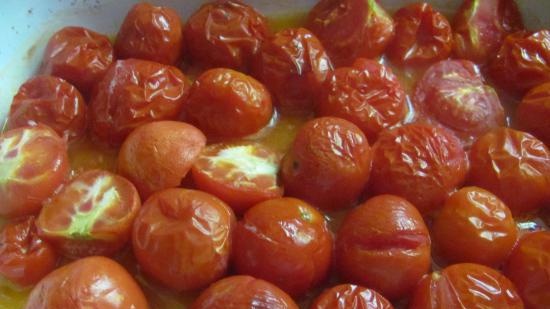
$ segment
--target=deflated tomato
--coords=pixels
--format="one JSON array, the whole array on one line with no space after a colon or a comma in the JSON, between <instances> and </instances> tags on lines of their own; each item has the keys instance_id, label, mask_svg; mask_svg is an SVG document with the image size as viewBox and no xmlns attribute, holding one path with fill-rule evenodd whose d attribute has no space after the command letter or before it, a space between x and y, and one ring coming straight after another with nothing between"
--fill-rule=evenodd
<instances>
[{"instance_id":1,"label":"deflated tomato","mask_svg":"<svg viewBox=\"0 0 550 309\"><path fill-rule=\"evenodd\" d=\"M532 134L548 145L550 145L550 83L545 83L530 90L523 98L516 111L516 117L519 127Z\"/></svg>"},{"instance_id":2,"label":"deflated tomato","mask_svg":"<svg viewBox=\"0 0 550 309\"><path fill-rule=\"evenodd\" d=\"M341 284L326 290L316 298L310 308L311 309L392 309L394 308L391 303L376 291L360 286L349 284Z\"/></svg>"}]
</instances>

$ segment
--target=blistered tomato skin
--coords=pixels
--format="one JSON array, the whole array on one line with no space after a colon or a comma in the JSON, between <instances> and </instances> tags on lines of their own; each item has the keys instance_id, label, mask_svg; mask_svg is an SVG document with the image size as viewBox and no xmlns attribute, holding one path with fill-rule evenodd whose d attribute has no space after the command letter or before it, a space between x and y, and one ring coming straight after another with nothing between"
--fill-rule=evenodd
<instances>
[{"instance_id":1,"label":"blistered tomato skin","mask_svg":"<svg viewBox=\"0 0 550 309\"><path fill-rule=\"evenodd\" d=\"M95 138L103 142L114 145L120 145L132 130L144 124L159 120L170 120L178 118L182 108L186 101L191 84L184 74L178 68L150 61L134 59L116 61L98 85L90 102L90 118L91 132Z\"/></svg>"},{"instance_id":2,"label":"blistered tomato skin","mask_svg":"<svg viewBox=\"0 0 550 309\"><path fill-rule=\"evenodd\" d=\"M121 59L134 58L148 60L162 63L170 65L176 65L177 61L181 59L183 47L183 27L178 13L174 10L168 7L154 6L148 3L138 3L129 10L125 18L117 35L114 47L117 57Z\"/></svg>"},{"instance_id":3,"label":"blistered tomato skin","mask_svg":"<svg viewBox=\"0 0 550 309\"><path fill-rule=\"evenodd\" d=\"M325 290L322 294L318 296L310 307L310 309L392 309L394 308L389 301L376 291L364 287L351 284L341 284Z\"/></svg>"},{"instance_id":4,"label":"blistered tomato skin","mask_svg":"<svg viewBox=\"0 0 550 309\"><path fill-rule=\"evenodd\" d=\"M226 273L231 248L234 228L236 219L229 206L214 196L200 191L181 189L166 189L151 196L144 204L134 223L132 237L133 251L141 268L145 274L173 290L178 292L195 290L203 288L222 277Z\"/></svg>"},{"instance_id":5,"label":"blistered tomato skin","mask_svg":"<svg viewBox=\"0 0 550 309\"><path fill-rule=\"evenodd\" d=\"M466 154L459 139L449 130L425 124L410 124L387 131L382 132L373 147L373 166L370 179L370 190L376 194L394 194L405 198L418 208L422 214L426 214L441 207L448 196L464 182L468 169L468 163Z\"/></svg>"},{"instance_id":6,"label":"blistered tomato skin","mask_svg":"<svg viewBox=\"0 0 550 309\"><path fill-rule=\"evenodd\" d=\"M237 273L251 276L271 282L292 296L299 297L326 278L331 261L331 256L333 245L333 239L323 215L314 208L303 201L292 198L281 198L270 200L257 204L247 211L235 230L232 257L233 265Z\"/></svg>"},{"instance_id":7,"label":"blistered tomato skin","mask_svg":"<svg viewBox=\"0 0 550 309\"><path fill-rule=\"evenodd\" d=\"M192 309L214 309L237 308L266 308L289 309L299 309L298 305L294 302L290 296L276 286L266 281L249 276L230 276L218 281L214 283L200 294L190 307Z\"/></svg>"},{"instance_id":8,"label":"blistered tomato skin","mask_svg":"<svg viewBox=\"0 0 550 309\"><path fill-rule=\"evenodd\" d=\"M550 146L550 121L548 121L550 118L550 82L538 86L529 91L523 98L516 111L516 119L519 127L535 136L545 143L548 146Z\"/></svg>"},{"instance_id":9,"label":"blistered tomato skin","mask_svg":"<svg viewBox=\"0 0 550 309\"><path fill-rule=\"evenodd\" d=\"M80 309L89 308L115 309L124 308L145 309L149 308L146 298L137 283L123 267L113 260L103 257L96 256L81 259L61 267L50 273L39 282L32 290L27 303L24 309L47 309L70 308Z\"/></svg>"},{"instance_id":10,"label":"blistered tomato skin","mask_svg":"<svg viewBox=\"0 0 550 309\"><path fill-rule=\"evenodd\" d=\"M343 222L336 239L336 265L341 276L350 282L362 285L373 289L390 299L398 299L408 296L413 290L419 280L429 271L431 263L430 244L430 236L422 217L416 208L405 199L391 195L381 195L370 199L349 212Z\"/></svg>"},{"instance_id":11,"label":"blistered tomato skin","mask_svg":"<svg viewBox=\"0 0 550 309\"><path fill-rule=\"evenodd\" d=\"M336 66L351 65L355 59L360 57L369 58L376 58L382 54L394 35L394 22L388 13L374 0L321 0L309 13L306 27L317 35L327 50L331 58Z\"/></svg>"}]
</instances>

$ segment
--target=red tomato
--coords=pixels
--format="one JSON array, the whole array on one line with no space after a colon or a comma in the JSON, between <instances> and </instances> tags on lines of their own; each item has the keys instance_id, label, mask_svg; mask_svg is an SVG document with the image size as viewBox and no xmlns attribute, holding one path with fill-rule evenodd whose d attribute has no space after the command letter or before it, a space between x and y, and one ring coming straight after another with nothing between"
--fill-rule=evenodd
<instances>
[{"instance_id":1,"label":"red tomato","mask_svg":"<svg viewBox=\"0 0 550 309\"><path fill-rule=\"evenodd\" d=\"M239 0L224 0L205 4L187 20L184 32L185 45L192 62L208 67L224 67L242 70L246 70L249 66L252 59L259 51L261 45L269 33L266 18L252 8Z\"/></svg>"},{"instance_id":2,"label":"red tomato","mask_svg":"<svg viewBox=\"0 0 550 309\"><path fill-rule=\"evenodd\" d=\"M453 23L454 37L454 53L459 58L466 59L480 63L484 63L496 54L506 35L519 30L523 28L522 18L515 1L511 0L465 0L455 15Z\"/></svg>"},{"instance_id":3,"label":"red tomato","mask_svg":"<svg viewBox=\"0 0 550 309\"><path fill-rule=\"evenodd\" d=\"M62 267L52 272L42 279L33 289L26 304L25 309L51 309L68 308L77 309L92 308L113 309L124 308L145 309L149 308L144 295L137 283L123 267L111 259L96 256L80 259Z\"/></svg>"},{"instance_id":4,"label":"red tomato","mask_svg":"<svg viewBox=\"0 0 550 309\"><path fill-rule=\"evenodd\" d=\"M434 272L430 275L425 276L418 285L414 294L409 303L409 309L436 309L459 308L488 308L511 309L524 309L523 303L513 284L504 276L494 269L482 265L474 264L455 264L444 269L440 272Z\"/></svg>"},{"instance_id":5,"label":"red tomato","mask_svg":"<svg viewBox=\"0 0 550 309\"><path fill-rule=\"evenodd\" d=\"M397 299L407 296L414 288L423 275L429 271L431 263L430 246L430 235L420 213L413 205L402 198L390 195L381 195L370 199L352 210L346 216L338 233L336 243L336 263L340 274L347 280L378 291L383 295L391 299Z\"/></svg>"},{"instance_id":6,"label":"red tomato","mask_svg":"<svg viewBox=\"0 0 550 309\"><path fill-rule=\"evenodd\" d=\"M511 210L515 215L536 210L550 201L550 150L539 140L527 133L508 128L498 128L480 137L473 145L470 154L471 169L468 182L473 185L481 187L490 191L499 197Z\"/></svg>"},{"instance_id":7,"label":"red tomato","mask_svg":"<svg viewBox=\"0 0 550 309\"><path fill-rule=\"evenodd\" d=\"M8 130L24 126L31 126L41 123L49 126L53 129L61 136L69 140L74 140L85 136L86 132L86 113L87 107L83 98L78 90L73 86L64 80L53 76L39 75L28 80L20 87L11 104L7 125Z\"/></svg>"},{"instance_id":8,"label":"red tomato","mask_svg":"<svg viewBox=\"0 0 550 309\"><path fill-rule=\"evenodd\" d=\"M233 138L240 137L257 132L269 122L272 116L273 110L270 94L262 84L250 76L230 69L219 68L209 70L201 74L192 86L188 100L184 108L184 118L202 130L208 137L218 137Z\"/></svg>"},{"instance_id":9,"label":"red tomato","mask_svg":"<svg viewBox=\"0 0 550 309\"><path fill-rule=\"evenodd\" d=\"M224 275L227 269L232 239L232 234L235 223L235 216L227 205L212 195L199 191L180 189L166 189L155 194L146 201L134 223L132 236L134 253L141 268L145 273L169 288L179 292L204 288Z\"/></svg>"},{"instance_id":10,"label":"red tomato","mask_svg":"<svg viewBox=\"0 0 550 309\"><path fill-rule=\"evenodd\" d=\"M183 27L179 16L177 12L171 8L159 6L154 6L148 3L137 3L128 12L123 22L117 35L114 47L117 57L124 59L127 58L135 58L149 60L170 65L175 64L181 59L183 47Z\"/></svg>"},{"instance_id":11,"label":"red tomato","mask_svg":"<svg viewBox=\"0 0 550 309\"><path fill-rule=\"evenodd\" d=\"M428 213L442 206L448 195L461 185L465 179L468 167L467 158L460 142L451 132L445 129L423 124L411 124L383 132L373 147L373 166L370 183L372 192L376 194L394 194L404 197L412 203L424 214Z\"/></svg>"},{"instance_id":12,"label":"red tomato","mask_svg":"<svg viewBox=\"0 0 550 309\"><path fill-rule=\"evenodd\" d=\"M42 63L40 70L41 74L49 75L53 75L64 79L76 87L85 95L89 95L93 88L103 77L114 60L114 53L112 45L108 37L88 29L81 27L65 27L54 34L49 40L44 53Z\"/></svg>"},{"instance_id":13,"label":"red tomato","mask_svg":"<svg viewBox=\"0 0 550 309\"><path fill-rule=\"evenodd\" d=\"M57 260L57 256L52 246L38 237L35 225L35 218L32 216L6 224L0 232L0 275L17 284L23 286L27 286L35 284L55 268Z\"/></svg>"},{"instance_id":14,"label":"red tomato","mask_svg":"<svg viewBox=\"0 0 550 309\"><path fill-rule=\"evenodd\" d=\"M154 192L162 189L180 186L182 181L206 144L206 139L200 130L186 123L173 121L157 121L139 127L131 133L121 146L118 157L118 171L135 184L143 200Z\"/></svg>"},{"instance_id":15,"label":"red tomato","mask_svg":"<svg viewBox=\"0 0 550 309\"><path fill-rule=\"evenodd\" d=\"M278 198L259 203L248 210L238 224L234 234L235 239L232 254L233 264L237 273L250 275L271 282L293 296L300 296L324 280L327 275L331 261L331 253L333 245L333 239L323 215L306 203L300 200L292 198Z\"/></svg>"},{"instance_id":16,"label":"red tomato","mask_svg":"<svg viewBox=\"0 0 550 309\"><path fill-rule=\"evenodd\" d=\"M262 47L256 58L253 69L254 76L266 85L276 99L276 102L282 113L299 114L311 113L314 109L314 103L318 92L332 70L332 64L321 43L309 30L301 28L283 30L277 33L269 40L263 43Z\"/></svg>"},{"instance_id":17,"label":"red tomato","mask_svg":"<svg viewBox=\"0 0 550 309\"><path fill-rule=\"evenodd\" d=\"M374 0L322 0L308 13L307 28L317 35L327 49L331 58L337 66L350 65L357 57L374 58L382 54L384 50L394 35L394 23L386 11Z\"/></svg>"},{"instance_id":18,"label":"red tomato","mask_svg":"<svg viewBox=\"0 0 550 309\"><path fill-rule=\"evenodd\" d=\"M390 69L374 61L360 58L355 61L351 67L342 67L335 70L326 83L320 90L319 104L316 112L323 116L331 116L340 117L352 122L360 128L370 141L375 141L378 133L386 128L391 127L403 121L407 114L408 110L405 99L406 95L397 78Z\"/></svg>"},{"instance_id":19,"label":"red tomato","mask_svg":"<svg viewBox=\"0 0 550 309\"><path fill-rule=\"evenodd\" d=\"M310 309L392 309L394 308L389 301L376 291L360 286L349 284L341 284L326 290L314 300L313 304L310 307Z\"/></svg>"},{"instance_id":20,"label":"red tomato","mask_svg":"<svg viewBox=\"0 0 550 309\"><path fill-rule=\"evenodd\" d=\"M368 182L371 169L371 149L366 138L359 128L347 120L331 117L324 117L311 120L302 126L296 136L291 149L285 156L282 163L281 174L285 189L285 194L306 200L316 206L325 209L339 209L351 206L359 197Z\"/></svg>"},{"instance_id":21,"label":"red tomato","mask_svg":"<svg viewBox=\"0 0 550 309\"><path fill-rule=\"evenodd\" d=\"M135 59L118 60L109 70L95 91L90 103L91 132L102 141L117 145L121 143L132 130L141 125L157 120L163 120L176 119L186 101L190 86L190 82L180 70L174 67L148 61Z\"/></svg>"},{"instance_id":22,"label":"red tomato","mask_svg":"<svg viewBox=\"0 0 550 309\"><path fill-rule=\"evenodd\" d=\"M39 125L35 127L24 127L10 130L0 134L0 216L15 217L39 213L43 201L54 193L54 192L64 181L69 169L67 150L67 144L55 131L44 125Z\"/></svg>"},{"instance_id":23,"label":"red tomato","mask_svg":"<svg viewBox=\"0 0 550 309\"><path fill-rule=\"evenodd\" d=\"M549 146L550 146L550 82L536 87L527 93L523 98L517 109L516 117L519 127L532 134Z\"/></svg>"},{"instance_id":24,"label":"red tomato","mask_svg":"<svg viewBox=\"0 0 550 309\"><path fill-rule=\"evenodd\" d=\"M550 231L542 231L529 234L523 237L510 256L505 267L505 273L516 286L527 308L534 309L550 308Z\"/></svg>"},{"instance_id":25,"label":"red tomato","mask_svg":"<svg viewBox=\"0 0 550 309\"><path fill-rule=\"evenodd\" d=\"M190 309L214 309L237 308L266 308L289 309L298 309L298 305L294 302L290 296L276 286L266 281L248 276L231 276L218 281L213 284L201 293L191 306Z\"/></svg>"}]
</instances>

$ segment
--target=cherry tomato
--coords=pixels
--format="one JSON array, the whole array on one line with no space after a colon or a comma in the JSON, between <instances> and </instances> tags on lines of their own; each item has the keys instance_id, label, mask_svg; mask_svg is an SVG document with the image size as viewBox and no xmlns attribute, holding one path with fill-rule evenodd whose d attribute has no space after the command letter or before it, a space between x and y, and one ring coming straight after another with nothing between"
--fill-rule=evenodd
<instances>
[{"instance_id":1,"label":"cherry tomato","mask_svg":"<svg viewBox=\"0 0 550 309\"><path fill-rule=\"evenodd\" d=\"M549 146L550 146L550 121L548 121L550 118L550 83L546 83L531 89L523 98L517 109L516 117L519 127L532 134Z\"/></svg>"},{"instance_id":2,"label":"cherry tomato","mask_svg":"<svg viewBox=\"0 0 550 309\"><path fill-rule=\"evenodd\" d=\"M542 231L525 235L516 247L509 258L505 268L505 273L516 286L527 308L536 309L550 308L550 269L550 231Z\"/></svg>"},{"instance_id":3,"label":"cherry tomato","mask_svg":"<svg viewBox=\"0 0 550 309\"><path fill-rule=\"evenodd\" d=\"M303 125L298 132L291 149L285 156L282 163L281 173L286 195L303 199L318 207L325 209L339 209L351 206L359 197L368 182L371 169L371 149L366 138L359 128L347 120L333 117L324 117L311 120Z\"/></svg>"},{"instance_id":4,"label":"cherry tomato","mask_svg":"<svg viewBox=\"0 0 550 309\"><path fill-rule=\"evenodd\" d=\"M128 12L123 22L117 35L114 47L117 57L124 59L127 58L135 58L154 61L170 65L176 64L181 58L183 47L183 27L178 13L174 10L168 7L156 6L142 2L134 5Z\"/></svg>"},{"instance_id":5,"label":"cherry tomato","mask_svg":"<svg viewBox=\"0 0 550 309\"><path fill-rule=\"evenodd\" d=\"M0 216L14 217L35 214L39 212L43 201L51 195L64 181L69 169L67 150L67 143L52 129L43 125L32 127L23 127L7 131L0 135Z\"/></svg>"},{"instance_id":6,"label":"cherry tomato","mask_svg":"<svg viewBox=\"0 0 550 309\"><path fill-rule=\"evenodd\" d=\"M137 283L127 271L116 262L108 258L96 256L79 259L52 272L42 279L33 289L26 304L25 309L47 309L70 308L78 309L91 308L113 309L118 308L126 308L145 309L149 308L144 295Z\"/></svg>"},{"instance_id":7,"label":"cherry tomato","mask_svg":"<svg viewBox=\"0 0 550 309\"><path fill-rule=\"evenodd\" d=\"M333 239L324 216L314 208L301 200L290 198L280 198L269 200L258 204L249 209L244 215L243 219L239 222L235 231L235 239L232 254L233 264L237 273L249 275L271 282L292 296L300 296L326 278L331 261L331 253L333 245Z\"/></svg>"},{"instance_id":8,"label":"cherry tomato","mask_svg":"<svg viewBox=\"0 0 550 309\"><path fill-rule=\"evenodd\" d=\"M372 60L358 58L351 67L342 67L335 70L326 83L320 90L319 104L316 112L323 116L331 116L340 117L352 122L360 128L370 141L375 141L378 133L384 129L395 125L403 121L407 114L408 110L405 99L406 95L397 78L390 69Z\"/></svg>"},{"instance_id":9,"label":"cherry tomato","mask_svg":"<svg viewBox=\"0 0 550 309\"><path fill-rule=\"evenodd\" d=\"M200 289L205 287L223 276L227 269L232 239L232 234L236 219L230 208L220 200L209 194L199 191L180 189L166 189L153 195L145 202L134 223L132 236L134 253L140 266L145 273L169 288L179 292Z\"/></svg>"},{"instance_id":10,"label":"cherry tomato","mask_svg":"<svg viewBox=\"0 0 550 309\"><path fill-rule=\"evenodd\" d=\"M370 188L374 194L393 194L404 197L419 209L421 213L426 214L442 206L448 195L462 184L465 179L468 167L466 155L458 138L448 130L424 124L411 124L382 132L373 147L373 167L371 175Z\"/></svg>"},{"instance_id":11,"label":"cherry tomato","mask_svg":"<svg viewBox=\"0 0 550 309\"><path fill-rule=\"evenodd\" d=\"M269 34L266 18L249 6L238 0L223 0L205 4L188 19L184 32L185 45L192 62L208 67L224 67L242 70L247 70L252 59L259 51L261 45Z\"/></svg>"},{"instance_id":12,"label":"cherry tomato","mask_svg":"<svg viewBox=\"0 0 550 309\"><path fill-rule=\"evenodd\" d=\"M340 274L347 280L378 291L383 295L391 299L397 299L407 296L414 288L423 275L429 271L431 263L430 246L430 236L422 217L416 208L405 199L390 195L381 195L370 199L349 212L345 218L338 232L336 243L336 263Z\"/></svg>"},{"instance_id":13,"label":"cherry tomato","mask_svg":"<svg viewBox=\"0 0 550 309\"><path fill-rule=\"evenodd\" d=\"M294 302L290 296L276 286L266 281L248 276L231 276L216 282L202 292L198 298L193 303L190 308L193 309L214 309L237 308L266 308L289 309L299 309L298 305Z\"/></svg>"},{"instance_id":14,"label":"cherry tomato","mask_svg":"<svg viewBox=\"0 0 550 309\"><path fill-rule=\"evenodd\" d=\"M173 121L157 121L139 127L131 133L121 146L118 157L118 172L134 183L143 199L146 198L154 192L162 189L180 186L182 181L206 144L206 139L200 130L186 123Z\"/></svg>"},{"instance_id":15,"label":"cherry tomato","mask_svg":"<svg viewBox=\"0 0 550 309\"><path fill-rule=\"evenodd\" d=\"M232 145L220 144L211 145L204 149L195 162L191 170L194 182L198 189L213 194L231 206L237 214L241 214L253 205L266 200L283 196L283 188L278 184L277 177L280 156L268 148L256 143L251 144L236 144Z\"/></svg>"},{"instance_id":16,"label":"cherry tomato","mask_svg":"<svg viewBox=\"0 0 550 309\"><path fill-rule=\"evenodd\" d=\"M515 1L511 0L465 0L455 15L453 23L454 37L454 44L453 49L455 54L458 58L470 60L479 63L484 63L496 54L506 35L521 30L523 26L521 15Z\"/></svg>"},{"instance_id":17,"label":"cherry tomato","mask_svg":"<svg viewBox=\"0 0 550 309\"><path fill-rule=\"evenodd\" d=\"M327 49L331 58L337 66L350 65L357 57L374 58L382 54L384 50L394 35L394 24L389 14L374 0L320 0L309 13L306 27L318 36Z\"/></svg>"},{"instance_id":18,"label":"cherry tomato","mask_svg":"<svg viewBox=\"0 0 550 309\"><path fill-rule=\"evenodd\" d=\"M524 309L523 303L514 286L507 278L494 269L478 264L466 264L454 264L444 269L425 276L418 285L414 294L409 303L409 309L435 309L458 308L488 308L511 309Z\"/></svg>"},{"instance_id":19,"label":"cherry tomato","mask_svg":"<svg viewBox=\"0 0 550 309\"><path fill-rule=\"evenodd\" d=\"M53 75L62 78L70 83L80 90L85 95L89 95L93 88L103 77L114 60L114 54L113 47L108 37L88 29L81 27L65 27L55 33L49 40L44 53L40 70L40 74Z\"/></svg>"},{"instance_id":20,"label":"cherry tomato","mask_svg":"<svg viewBox=\"0 0 550 309\"><path fill-rule=\"evenodd\" d=\"M73 86L62 79L53 76L39 75L28 80L20 87L11 104L7 125L7 129L13 129L18 127L35 125L39 123L49 126L53 129L61 136L71 141L85 136L86 130L86 115L87 107L83 98L79 91Z\"/></svg>"},{"instance_id":21,"label":"cherry tomato","mask_svg":"<svg viewBox=\"0 0 550 309\"><path fill-rule=\"evenodd\" d=\"M310 307L310 309L392 309L394 308L389 301L376 291L363 287L351 284L341 284L326 290L314 300L313 304Z\"/></svg>"},{"instance_id":22,"label":"cherry tomato","mask_svg":"<svg viewBox=\"0 0 550 309\"><path fill-rule=\"evenodd\" d=\"M255 133L265 126L271 119L273 111L271 97L267 89L259 82L250 76L230 69L219 68L209 70L200 75L192 86L188 100L184 108L184 119L197 126L209 137L215 137L236 138Z\"/></svg>"},{"instance_id":23,"label":"cherry tomato","mask_svg":"<svg viewBox=\"0 0 550 309\"><path fill-rule=\"evenodd\" d=\"M157 120L163 120L176 119L186 101L190 86L190 82L180 70L174 67L148 61L135 59L118 60L109 70L103 79L98 85L90 103L90 113L92 133L101 140L110 144L119 145L132 130L141 125Z\"/></svg>"},{"instance_id":24,"label":"cherry tomato","mask_svg":"<svg viewBox=\"0 0 550 309\"><path fill-rule=\"evenodd\" d=\"M316 96L332 69L332 64L321 43L309 30L302 28L289 28L276 33L271 39L264 42L261 49L256 58L253 68L253 75L266 85L276 99L276 102L282 113L293 114L306 114L314 111Z\"/></svg>"},{"instance_id":25,"label":"cherry tomato","mask_svg":"<svg viewBox=\"0 0 550 309\"><path fill-rule=\"evenodd\" d=\"M473 144L470 154L471 168L468 183L486 189L498 196L511 210L514 215L536 210L550 200L550 150L539 140L527 133L508 128L497 128L482 136Z\"/></svg>"}]
</instances>

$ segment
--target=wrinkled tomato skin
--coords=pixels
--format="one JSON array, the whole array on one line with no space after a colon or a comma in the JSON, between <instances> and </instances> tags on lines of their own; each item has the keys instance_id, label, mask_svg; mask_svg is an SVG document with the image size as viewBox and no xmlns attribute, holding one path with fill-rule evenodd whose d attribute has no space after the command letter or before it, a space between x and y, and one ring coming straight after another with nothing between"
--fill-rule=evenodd
<instances>
[{"instance_id":1,"label":"wrinkled tomato skin","mask_svg":"<svg viewBox=\"0 0 550 309\"><path fill-rule=\"evenodd\" d=\"M388 47L388 55L391 61L399 65L424 65L448 58L451 53L453 40L451 26L448 20L442 14L437 11L429 4L425 3L414 3L398 10L394 16L395 26L395 35L392 41Z\"/></svg>"},{"instance_id":2,"label":"wrinkled tomato skin","mask_svg":"<svg viewBox=\"0 0 550 309\"><path fill-rule=\"evenodd\" d=\"M234 235L235 239L232 254L233 265L237 273L251 276L271 282L292 296L299 297L326 278L330 266L333 244L333 239L323 215L314 208L303 201L297 199L285 197L266 201L258 204L249 209L238 224Z\"/></svg>"},{"instance_id":3,"label":"wrinkled tomato skin","mask_svg":"<svg viewBox=\"0 0 550 309\"><path fill-rule=\"evenodd\" d=\"M505 268L505 274L516 286L527 308L532 309L542 309L550 307L550 278L550 231L541 231L525 235L516 247L509 258Z\"/></svg>"},{"instance_id":4,"label":"wrinkled tomato skin","mask_svg":"<svg viewBox=\"0 0 550 309\"><path fill-rule=\"evenodd\" d=\"M327 289L315 299L309 309L392 309L394 308L389 301L376 291L364 287L351 284L341 284L328 289Z\"/></svg>"},{"instance_id":5,"label":"wrinkled tomato skin","mask_svg":"<svg viewBox=\"0 0 550 309\"><path fill-rule=\"evenodd\" d=\"M40 70L40 74L57 76L67 81L76 87L85 96L89 95L95 86L105 74L110 66L114 61L114 54L113 47L108 37L88 29L80 27L65 27L54 34L49 40L44 53Z\"/></svg>"},{"instance_id":6,"label":"wrinkled tomato skin","mask_svg":"<svg viewBox=\"0 0 550 309\"><path fill-rule=\"evenodd\" d=\"M516 118L518 126L524 130L534 135L550 147L550 121L548 121L550 118L550 83L545 83L534 88L527 93L523 98L516 111Z\"/></svg>"},{"instance_id":7,"label":"wrinkled tomato skin","mask_svg":"<svg viewBox=\"0 0 550 309\"><path fill-rule=\"evenodd\" d=\"M244 71L248 71L252 58L259 52L261 45L270 34L265 17L249 6L238 0L225 0L205 4L187 20L184 32L185 47L192 63L197 63L204 67L224 67Z\"/></svg>"},{"instance_id":8,"label":"wrinkled tomato skin","mask_svg":"<svg viewBox=\"0 0 550 309\"><path fill-rule=\"evenodd\" d=\"M41 279L55 268L57 261L57 255L53 247L38 236L35 224L35 217L32 216L19 219L5 225L0 232L0 274L14 283L24 287L36 284Z\"/></svg>"},{"instance_id":9,"label":"wrinkled tomato skin","mask_svg":"<svg viewBox=\"0 0 550 309\"><path fill-rule=\"evenodd\" d=\"M416 208L406 200L397 196L389 195L381 195L370 199L352 210L346 216L338 233L336 241L336 265L341 276L350 282L368 287L377 291L389 299L399 299L410 294L418 282L430 269L431 258L430 249L431 245L429 233L422 217Z\"/></svg>"},{"instance_id":10,"label":"wrinkled tomato skin","mask_svg":"<svg viewBox=\"0 0 550 309\"><path fill-rule=\"evenodd\" d=\"M281 178L285 188L286 195L303 199L315 206L324 209L341 209L351 206L359 197L368 182L371 169L371 150L367 139L359 128L347 120L333 117L324 117L310 120L301 127L296 136L291 149L283 158L281 170Z\"/></svg>"},{"instance_id":11,"label":"wrinkled tomato skin","mask_svg":"<svg viewBox=\"0 0 550 309\"><path fill-rule=\"evenodd\" d=\"M469 184L483 188L497 195L511 210L513 214L517 215L537 210L550 200L550 150L539 140L527 133L508 128L499 128L491 131L482 136L474 143L470 152L471 169L468 179Z\"/></svg>"},{"instance_id":12,"label":"wrinkled tomato skin","mask_svg":"<svg viewBox=\"0 0 550 309\"><path fill-rule=\"evenodd\" d=\"M154 6L148 3L138 3L129 10L121 26L117 35L114 47L116 54L119 59L135 58L153 61L169 65L176 65L181 58L183 47L183 27L179 16L177 12L171 8L159 6Z\"/></svg>"},{"instance_id":13,"label":"wrinkled tomato skin","mask_svg":"<svg viewBox=\"0 0 550 309\"><path fill-rule=\"evenodd\" d=\"M409 303L409 309L436 309L459 308L488 308L511 309L523 309L524 305L517 291L512 282L497 271L489 267L477 264L455 264L426 276L420 281Z\"/></svg>"},{"instance_id":14,"label":"wrinkled tomato skin","mask_svg":"<svg viewBox=\"0 0 550 309\"><path fill-rule=\"evenodd\" d=\"M149 308L147 301L138 284L122 266L113 260L103 257L96 256L80 259L55 270L42 279L32 290L27 303L24 309L92 308L112 309L125 308L145 309Z\"/></svg>"},{"instance_id":15,"label":"wrinkled tomato skin","mask_svg":"<svg viewBox=\"0 0 550 309\"><path fill-rule=\"evenodd\" d=\"M214 309L237 308L267 308L290 309L299 309L298 305L294 302L290 296L276 286L266 281L249 276L242 276L237 275L224 278L214 283L200 294L190 307L192 309Z\"/></svg>"},{"instance_id":16,"label":"wrinkled tomato skin","mask_svg":"<svg viewBox=\"0 0 550 309\"><path fill-rule=\"evenodd\" d=\"M309 13L306 25L321 41L327 50L334 64L339 67L352 64L355 59L360 57L369 58L375 58L381 55L394 36L394 23L390 15L374 0L320 0Z\"/></svg>"},{"instance_id":17,"label":"wrinkled tomato skin","mask_svg":"<svg viewBox=\"0 0 550 309\"><path fill-rule=\"evenodd\" d=\"M351 67L345 67L337 68L321 89L317 111L317 115L339 117L347 120L358 126L370 141L375 141L379 132L385 129L396 125L404 121L408 111L405 92L391 69L372 60L360 58L355 61Z\"/></svg>"},{"instance_id":18,"label":"wrinkled tomato skin","mask_svg":"<svg viewBox=\"0 0 550 309\"><path fill-rule=\"evenodd\" d=\"M373 147L373 166L370 181L370 191L375 194L394 194L405 198L418 208L421 213L426 214L440 208L449 195L464 182L468 169L467 157L458 138L450 130L425 124L410 124L387 131L382 132Z\"/></svg>"},{"instance_id":19,"label":"wrinkled tomato skin","mask_svg":"<svg viewBox=\"0 0 550 309\"><path fill-rule=\"evenodd\" d=\"M43 125L32 127L23 127L7 131L0 135L0 192L0 216L15 217L36 214L40 211L43 201L54 193L57 188L62 185L69 171L69 164L66 141L61 138L53 129Z\"/></svg>"},{"instance_id":20,"label":"wrinkled tomato skin","mask_svg":"<svg viewBox=\"0 0 550 309\"><path fill-rule=\"evenodd\" d=\"M166 189L151 196L143 205L134 223L132 237L133 251L141 268L145 274L173 290L178 292L202 289L223 276L227 270L235 223L236 219L229 206L214 196L200 191L181 189Z\"/></svg>"},{"instance_id":21,"label":"wrinkled tomato skin","mask_svg":"<svg viewBox=\"0 0 550 309\"><path fill-rule=\"evenodd\" d=\"M70 141L82 138L86 133L87 122L86 118L87 106L80 92L73 86L64 80L53 76L39 75L28 80L20 87L11 104L7 125L7 129L13 129L18 127L35 125L39 123L49 126L53 129L61 136Z\"/></svg>"},{"instance_id":22,"label":"wrinkled tomato skin","mask_svg":"<svg viewBox=\"0 0 550 309\"><path fill-rule=\"evenodd\" d=\"M144 124L159 120L172 120L178 118L182 108L186 101L191 84L185 75L175 67L144 60L130 59L116 61L98 85L90 102L90 120L91 132L96 139L105 143L119 146L132 130Z\"/></svg>"},{"instance_id":23,"label":"wrinkled tomato skin","mask_svg":"<svg viewBox=\"0 0 550 309\"><path fill-rule=\"evenodd\" d=\"M199 76L192 86L189 97L184 108L184 119L200 128L208 137L217 138L237 138L255 133L268 124L272 116L273 108L270 94L262 84L250 76L230 69L219 68L206 71Z\"/></svg>"}]
</instances>

